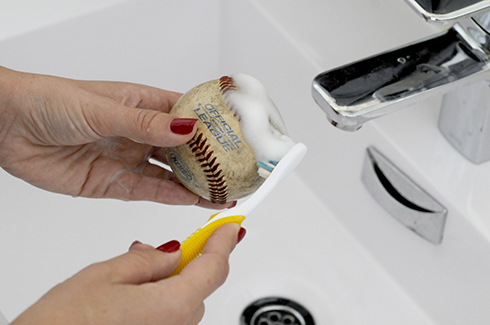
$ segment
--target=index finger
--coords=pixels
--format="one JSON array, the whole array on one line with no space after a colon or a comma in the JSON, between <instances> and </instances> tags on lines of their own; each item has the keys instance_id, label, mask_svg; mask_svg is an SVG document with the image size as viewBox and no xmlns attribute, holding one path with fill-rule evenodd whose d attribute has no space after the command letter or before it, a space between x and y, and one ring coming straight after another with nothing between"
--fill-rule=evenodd
<instances>
[{"instance_id":1,"label":"index finger","mask_svg":"<svg viewBox=\"0 0 490 325\"><path fill-rule=\"evenodd\" d=\"M129 107L155 110L168 113L182 95L181 93L165 90L159 88L133 83L106 81L92 81L74 80L78 86L90 92L100 96L107 97L125 106Z\"/></svg>"},{"instance_id":2,"label":"index finger","mask_svg":"<svg viewBox=\"0 0 490 325\"><path fill-rule=\"evenodd\" d=\"M220 227L214 232L208 240L202 254L186 266L179 275L172 277L177 278L185 284L184 289L186 297L195 304L199 304L224 283L228 275L229 269L228 259L231 253L235 247L237 242L237 237L240 226L234 222Z\"/></svg>"}]
</instances>

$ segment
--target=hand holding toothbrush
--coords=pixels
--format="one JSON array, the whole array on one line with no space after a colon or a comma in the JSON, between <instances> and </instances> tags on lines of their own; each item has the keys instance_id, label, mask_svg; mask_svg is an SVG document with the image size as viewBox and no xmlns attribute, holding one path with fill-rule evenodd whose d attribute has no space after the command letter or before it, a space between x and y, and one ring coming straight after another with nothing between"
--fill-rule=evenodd
<instances>
[{"instance_id":1,"label":"hand holding toothbrush","mask_svg":"<svg viewBox=\"0 0 490 325\"><path fill-rule=\"evenodd\" d=\"M238 241L243 238L244 232L237 224L227 224L214 232L208 241L200 258L192 261L179 276L167 278L179 262L182 254L179 243L173 240L157 248L137 242L133 243L128 253L107 261L91 265L63 283L55 287L11 324L13 325L34 324L152 324L185 325L196 324L203 318L204 308L203 300L224 283L228 273L228 258Z\"/></svg>"}]
</instances>

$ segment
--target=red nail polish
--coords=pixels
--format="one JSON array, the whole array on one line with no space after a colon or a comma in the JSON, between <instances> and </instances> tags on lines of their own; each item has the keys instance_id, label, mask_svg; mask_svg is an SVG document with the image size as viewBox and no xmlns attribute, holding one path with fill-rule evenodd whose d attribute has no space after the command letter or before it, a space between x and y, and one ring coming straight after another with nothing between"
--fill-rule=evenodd
<instances>
[{"instance_id":1,"label":"red nail polish","mask_svg":"<svg viewBox=\"0 0 490 325\"><path fill-rule=\"evenodd\" d=\"M244 228L240 228L239 232L238 233L237 240L237 244L241 242L244 237L246 233L246 229Z\"/></svg>"},{"instance_id":2,"label":"red nail polish","mask_svg":"<svg viewBox=\"0 0 490 325\"><path fill-rule=\"evenodd\" d=\"M156 249L166 253L171 253L175 252L179 250L181 245L177 240L172 240L156 248Z\"/></svg>"},{"instance_id":3,"label":"red nail polish","mask_svg":"<svg viewBox=\"0 0 490 325\"><path fill-rule=\"evenodd\" d=\"M171 132L177 134L181 135L185 135L190 133L192 132L197 121L197 119L185 118L177 118L172 120L170 124L170 128Z\"/></svg>"}]
</instances>

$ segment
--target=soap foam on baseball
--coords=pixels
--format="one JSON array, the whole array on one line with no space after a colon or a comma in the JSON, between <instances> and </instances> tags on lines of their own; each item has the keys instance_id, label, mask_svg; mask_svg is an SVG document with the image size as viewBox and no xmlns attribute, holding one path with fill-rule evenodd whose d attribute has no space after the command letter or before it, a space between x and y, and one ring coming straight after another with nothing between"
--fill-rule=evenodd
<instances>
[{"instance_id":1,"label":"soap foam on baseball","mask_svg":"<svg viewBox=\"0 0 490 325\"><path fill-rule=\"evenodd\" d=\"M284 156L296 143L288 137L286 128L282 118L276 106L261 83L252 76L244 74L234 74L229 77L231 77L234 85L238 88L237 91L230 91L225 93L225 97L230 106L235 110L240 117L240 124L244 137L252 149L257 161L280 161Z\"/></svg>"}]
</instances>

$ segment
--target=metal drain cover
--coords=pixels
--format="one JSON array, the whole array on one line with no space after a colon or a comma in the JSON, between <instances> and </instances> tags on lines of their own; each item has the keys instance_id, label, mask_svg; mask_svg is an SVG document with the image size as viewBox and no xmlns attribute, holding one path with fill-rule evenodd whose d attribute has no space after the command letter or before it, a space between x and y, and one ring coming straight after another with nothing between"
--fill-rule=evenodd
<instances>
[{"instance_id":1,"label":"metal drain cover","mask_svg":"<svg viewBox=\"0 0 490 325\"><path fill-rule=\"evenodd\" d=\"M243 312L240 319L240 325L315 325L313 318L309 312L304 307L297 303L288 299L276 297L268 297L256 301L250 304Z\"/></svg>"}]
</instances>

